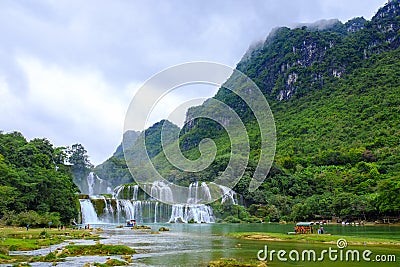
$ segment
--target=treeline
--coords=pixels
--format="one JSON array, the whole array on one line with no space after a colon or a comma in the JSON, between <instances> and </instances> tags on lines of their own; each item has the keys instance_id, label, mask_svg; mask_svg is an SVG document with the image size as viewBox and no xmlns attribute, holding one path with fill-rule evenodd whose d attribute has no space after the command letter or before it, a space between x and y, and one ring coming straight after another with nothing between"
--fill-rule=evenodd
<instances>
[{"instance_id":1,"label":"treeline","mask_svg":"<svg viewBox=\"0 0 400 267\"><path fill-rule=\"evenodd\" d=\"M0 132L0 221L6 224L24 226L28 224L32 226L41 226L48 225L50 222L55 225L62 224L70 224L72 220L78 217L78 205L76 193L79 189L74 185L72 171L74 160L79 161L76 157L76 144L75 148L55 147L46 139L36 138L28 142L20 132L4 133ZM71 159L72 163L68 160Z\"/></svg>"},{"instance_id":2,"label":"treeline","mask_svg":"<svg viewBox=\"0 0 400 267\"><path fill-rule=\"evenodd\" d=\"M274 163L268 176L256 192L248 192L248 186L257 165L261 146L260 131L253 113L243 100L229 90L220 88L215 98L225 103L236 111L246 127L251 149L249 162L244 174L234 190L242 196L247 208L214 206L217 215L228 221L258 221L301 220L336 217L359 220L373 220L389 216L399 218L400 211L400 78L400 0L389 1L370 21L358 17L343 24L338 21L330 27L322 29L306 26L294 29L284 28L277 29L263 43L246 53L237 68L253 80L267 97L276 123L277 147ZM159 145L159 137L155 134L161 129L158 123L149 129L147 137L152 141L147 143L154 165L161 174L170 181L185 186L195 181L212 181L225 170L231 157L231 145L238 141L230 139L222 125L205 118L192 120L181 129L180 147L185 157L194 160L201 156L198 146L203 138L212 138L217 147L217 154L213 163L202 172L186 173L169 164ZM195 113L216 116L220 115L207 105L207 100L203 105L189 109L188 116ZM113 173L128 174L128 169L123 161L110 161L110 179ZM238 82L233 78L226 84ZM142 168L138 174L146 172L146 168ZM240 89L247 89L239 84Z\"/></svg>"},{"instance_id":3,"label":"treeline","mask_svg":"<svg viewBox=\"0 0 400 267\"><path fill-rule=\"evenodd\" d=\"M263 44L249 52L236 67L253 79L268 98L275 119L277 134L277 149L274 164L267 178L257 191L250 193L248 187L260 154L260 135L254 115L242 100L229 90L221 88L215 97L235 110L246 125L251 147L250 159L244 175L234 190L242 195L248 207L248 215L238 211L244 222L253 216L274 221L283 220L300 220L336 217L360 220L373 220L387 216L400 217L400 79L400 41L399 37L400 23L400 1L391 1L377 13L372 20L354 19L345 24L337 23L330 28L321 30L304 27L296 29L281 28L271 34ZM184 155L191 159L199 158L198 145L203 138L213 138L218 148L216 158L209 168L194 174L185 174L166 164L163 155L154 156L155 166L161 166L160 171L173 182L187 185L194 180L213 181L226 167L230 158L230 144L236 140L229 140L222 127L205 119L197 119L184 127L180 142ZM205 104L188 111L207 113L207 108ZM222 216L235 216L235 212L229 215L221 211Z\"/></svg>"}]
</instances>

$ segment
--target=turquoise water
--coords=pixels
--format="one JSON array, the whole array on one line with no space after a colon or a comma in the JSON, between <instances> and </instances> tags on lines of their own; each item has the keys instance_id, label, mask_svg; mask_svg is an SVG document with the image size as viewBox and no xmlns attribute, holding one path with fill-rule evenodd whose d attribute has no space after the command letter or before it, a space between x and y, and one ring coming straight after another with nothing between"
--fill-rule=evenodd
<instances>
[{"instance_id":1,"label":"turquoise water","mask_svg":"<svg viewBox=\"0 0 400 267\"><path fill-rule=\"evenodd\" d=\"M307 243L259 241L230 238L224 235L233 232L271 232L282 233L293 231L294 224L281 225L277 224L148 224L154 232L158 231L159 227L164 226L168 227L171 231L156 234L143 230L132 230L128 228L116 228L116 224L106 224L98 225L105 230L100 234L103 238L100 242L106 244L122 244L134 248L138 253L132 256L133 262L130 266L146 267L151 266L206 266L210 261L222 258L234 258L245 261L257 259L257 253L261 251L260 257L264 256L265 246L269 257L271 251L275 249L272 259L268 257L267 266L309 266L313 267L354 266L358 267L365 266L385 266L389 267L400 266L400 253L399 246L386 247L365 245L366 246L349 246L342 249L343 253L349 250L357 250L360 254L360 261L345 261L345 253L341 261L339 257L339 249L336 244L317 244ZM334 235L340 235L364 237L390 238L400 241L400 227L396 226L342 226L337 224L324 226L325 231ZM87 262L106 262L106 256L87 256L82 257L68 257L65 262L57 263L58 267L75 266L82 266ZM318 261L323 250L331 249L338 250L338 258L333 262L325 252L323 261ZM376 255L395 255L395 262L380 262L372 261ZM304 250L316 252L316 260L308 260L307 253L305 260L301 261L301 255ZM288 260L284 263L276 257L279 250L285 251ZM361 258L362 252L369 250L373 253L368 257L372 260L368 263ZM293 249L299 253L299 261L290 260L289 255L296 256ZM32 263L32 266L51 266L51 263ZM93 243L94 241L83 240L78 242Z\"/></svg>"},{"instance_id":2,"label":"turquoise water","mask_svg":"<svg viewBox=\"0 0 400 267\"><path fill-rule=\"evenodd\" d=\"M307 256L305 261L291 261L286 254L287 262L278 261L276 254L268 262L268 266L322 266L365 266L399 266L400 258L400 253L396 247L372 247L368 245L364 246L350 246L343 249L342 260L340 260L340 251L336 244L323 244L280 242L272 242L236 239L225 237L224 234L232 232L275 232L279 233L291 231L295 225L263 224L207 224L201 225L177 224L175 225L167 225L172 231L157 239L157 244L153 248L149 245L150 254L144 258L140 258L135 262L146 264L143 266L206 266L209 261L221 258L236 258L240 260L256 260L259 250L264 250L267 245L268 251L275 250L283 250L287 253L295 249L300 253L305 250L313 250L316 254L316 261L308 261ZM381 238L390 237L400 241L400 227L386 226L352 226L328 225L324 227L327 232L337 235L374 237ZM318 261L322 250L329 250L329 248L338 250L337 254L338 258L333 262L326 253L323 261ZM389 262L379 263L373 260L376 255L394 255L396 262ZM359 250L360 260L351 260L351 253L348 257L350 261L345 262L347 250ZM364 250L371 250L372 254L368 257L371 261L367 262L361 258ZM334 259L334 253L331 258Z\"/></svg>"}]
</instances>

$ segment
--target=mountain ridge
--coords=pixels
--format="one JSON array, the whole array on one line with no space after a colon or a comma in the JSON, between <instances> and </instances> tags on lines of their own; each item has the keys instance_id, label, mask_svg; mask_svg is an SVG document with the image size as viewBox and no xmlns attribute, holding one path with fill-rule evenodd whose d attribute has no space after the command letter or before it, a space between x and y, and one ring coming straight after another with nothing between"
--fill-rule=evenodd
<instances>
[{"instance_id":1,"label":"mountain ridge","mask_svg":"<svg viewBox=\"0 0 400 267\"><path fill-rule=\"evenodd\" d=\"M237 65L237 69L252 79L259 87L269 101L275 118L278 139L276 158L268 177L256 192L248 192L248 185L258 161L260 150L260 134L253 112L232 92L222 87L214 97L228 105L237 112L244 123L249 134L251 150L250 160L243 177L234 189L243 196L248 205L260 203L278 211L280 219L295 220L311 219L317 216L328 217L332 216L373 219L383 215L399 215L400 207L399 200L393 201L393 196L400 196L396 190L400 185L400 147L399 141L400 71L400 1L394 0L381 7L370 21L360 18L354 18L345 23L332 21L329 27L321 29L305 25L295 28L280 27L270 34L264 41L250 48ZM152 158L159 171L172 182L185 185L195 180L212 181L226 167L229 157L231 143L222 126L206 119L189 119L196 113L209 112L206 101L203 105L190 108L187 113L186 123L181 131L180 140L182 153L190 159L195 159L200 156L197 146L203 138L213 138L218 150L215 162L203 172L188 175L167 164L164 156L160 153Z\"/></svg>"}]
</instances>

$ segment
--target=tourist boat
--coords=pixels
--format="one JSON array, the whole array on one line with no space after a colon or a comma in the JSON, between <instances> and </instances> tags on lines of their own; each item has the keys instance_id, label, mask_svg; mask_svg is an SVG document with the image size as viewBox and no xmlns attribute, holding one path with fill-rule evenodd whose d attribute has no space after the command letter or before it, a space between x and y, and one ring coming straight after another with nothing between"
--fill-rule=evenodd
<instances>
[{"instance_id":1,"label":"tourist boat","mask_svg":"<svg viewBox=\"0 0 400 267\"><path fill-rule=\"evenodd\" d=\"M314 233L314 229L313 228L314 222L300 222L296 224L295 229L295 233L298 234L310 234Z\"/></svg>"},{"instance_id":2,"label":"tourist boat","mask_svg":"<svg viewBox=\"0 0 400 267\"><path fill-rule=\"evenodd\" d=\"M127 220L126 225L127 227L131 227L136 226L136 220L132 219L128 221Z\"/></svg>"}]
</instances>

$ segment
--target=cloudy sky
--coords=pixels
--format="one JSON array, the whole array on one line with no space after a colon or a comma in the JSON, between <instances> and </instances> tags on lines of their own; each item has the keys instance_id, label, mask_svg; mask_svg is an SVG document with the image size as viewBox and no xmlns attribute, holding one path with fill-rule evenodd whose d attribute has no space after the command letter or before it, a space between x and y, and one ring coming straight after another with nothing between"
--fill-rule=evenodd
<instances>
[{"instance_id":1,"label":"cloudy sky","mask_svg":"<svg viewBox=\"0 0 400 267\"><path fill-rule=\"evenodd\" d=\"M1 0L0 5L0 128L3 132L20 131L28 138L45 137L57 146L66 146L81 142L87 149L92 163L98 164L110 157L121 140L125 113L136 90L149 78L167 67L189 61L214 61L234 67L252 43L264 39L272 29L278 26L291 26L301 23L308 23L323 19L337 18L343 22L360 15L369 20L386 0L304 0L300 1L278 0L233 1L227 0L211 1L174 1L107 1L89 0L85 1L53 0L44 1L24 0ZM167 111L185 98L186 92L182 90L170 96L161 109ZM206 97L213 94L213 90L206 89L200 93Z\"/></svg>"}]
</instances>

